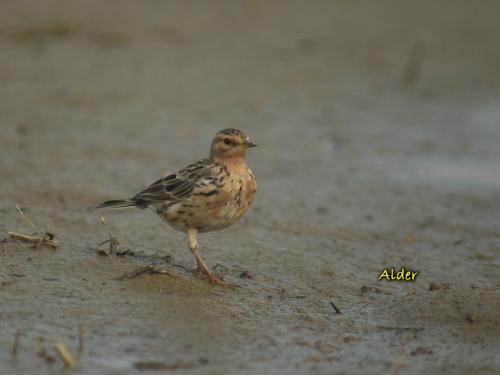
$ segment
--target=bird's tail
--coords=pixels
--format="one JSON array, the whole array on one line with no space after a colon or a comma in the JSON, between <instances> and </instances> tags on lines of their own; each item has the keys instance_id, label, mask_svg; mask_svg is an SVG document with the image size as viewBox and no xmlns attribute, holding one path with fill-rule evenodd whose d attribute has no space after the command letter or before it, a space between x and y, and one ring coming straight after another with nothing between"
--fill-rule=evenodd
<instances>
[{"instance_id":1,"label":"bird's tail","mask_svg":"<svg viewBox=\"0 0 500 375\"><path fill-rule=\"evenodd\" d=\"M97 209L102 208L124 208L129 207L136 206L136 204L133 199L121 199L117 200L112 200L106 201L101 203L96 206Z\"/></svg>"}]
</instances>

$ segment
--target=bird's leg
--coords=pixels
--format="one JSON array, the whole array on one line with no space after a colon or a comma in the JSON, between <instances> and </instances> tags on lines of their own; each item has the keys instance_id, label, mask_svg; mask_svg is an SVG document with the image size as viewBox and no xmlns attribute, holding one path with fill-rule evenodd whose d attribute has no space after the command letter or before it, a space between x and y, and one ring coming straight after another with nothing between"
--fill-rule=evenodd
<instances>
[{"instance_id":1,"label":"bird's leg","mask_svg":"<svg viewBox=\"0 0 500 375\"><path fill-rule=\"evenodd\" d=\"M217 285L224 287L234 287L234 285L223 281L216 275L212 272L211 272L206 264L198 253L197 249L198 247L198 243L196 238L197 236L197 229L187 229L187 235L188 245L189 249L195 258L197 263L197 272L207 276L210 282Z\"/></svg>"}]
</instances>

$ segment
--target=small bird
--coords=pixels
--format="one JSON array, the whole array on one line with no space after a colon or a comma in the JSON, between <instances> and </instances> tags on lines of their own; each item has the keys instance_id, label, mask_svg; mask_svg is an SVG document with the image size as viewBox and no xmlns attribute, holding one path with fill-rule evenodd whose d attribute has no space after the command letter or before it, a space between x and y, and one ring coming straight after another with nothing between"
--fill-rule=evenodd
<instances>
[{"instance_id":1,"label":"small bird","mask_svg":"<svg viewBox=\"0 0 500 375\"><path fill-rule=\"evenodd\" d=\"M158 180L142 191L129 199L111 200L99 204L96 208L121 208L134 206L142 209L151 207L160 217L174 228L186 234L189 249L195 258L198 272L208 277L210 282L227 288L233 285L223 281L211 271L198 253L197 234L226 228L237 222L248 211L256 193L256 180L254 175L247 165L245 159L247 149L256 146L244 132L237 129L230 128L219 131L212 140L209 157L193 163L178 171Z\"/></svg>"}]
</instances>

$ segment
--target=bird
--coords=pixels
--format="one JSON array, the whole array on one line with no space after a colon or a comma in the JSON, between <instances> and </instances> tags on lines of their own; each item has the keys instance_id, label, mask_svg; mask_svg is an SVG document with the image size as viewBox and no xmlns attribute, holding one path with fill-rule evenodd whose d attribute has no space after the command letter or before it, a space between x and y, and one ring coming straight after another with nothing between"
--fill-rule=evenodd
<instances>
[{"instance_id":1,"label":"bird","mask_svg":"<svg viewBox=\"0 0 500 375\"><path fill-rule=\"evenodd\" d=\"M195 259L197 266L196 270L200 275L204 275L211 283L224 287L232 287L233 285L224 281L209 269L207 265L198 252L198 233L217 231L228 227L236 223L249 209L255 197L257 188L255 176L246 163L246 154L248 149L257 146L250 139L248 135L239 129L229 128L217 132L211 143L209 156L191 164L154 182L142 191L130 198L104 201L95 208L115 208L136 207L141 209L150 208L164 221L177 230L185 233L188 247Z\"/></svg>"}]
</instances>

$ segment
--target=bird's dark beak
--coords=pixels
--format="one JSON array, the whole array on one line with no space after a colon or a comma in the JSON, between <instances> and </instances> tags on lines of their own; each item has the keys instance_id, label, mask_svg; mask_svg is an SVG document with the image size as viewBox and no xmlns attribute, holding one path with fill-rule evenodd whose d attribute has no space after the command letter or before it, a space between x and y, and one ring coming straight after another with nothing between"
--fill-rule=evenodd
<instances>
[{"instance_id":1,"label":"bird's dark beak","mask_svg":"<svg viewBox=\"0 0 500 375\"><path fill-rule=\"evenodd\" d=\"M257 145L257 144L250 141L251 140L246 140L244 143L247 148L249 148L256 147Z\"/></svg>"}]
</instances>

